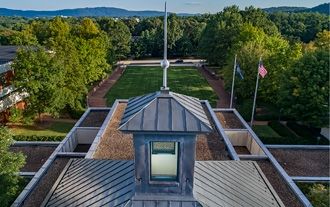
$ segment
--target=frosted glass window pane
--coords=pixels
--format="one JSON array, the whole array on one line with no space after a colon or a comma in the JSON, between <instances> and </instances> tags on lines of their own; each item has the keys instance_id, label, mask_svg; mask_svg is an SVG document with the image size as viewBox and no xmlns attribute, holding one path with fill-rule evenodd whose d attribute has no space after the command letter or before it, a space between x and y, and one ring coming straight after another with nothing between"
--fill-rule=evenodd
<instances>
[{"instance_id":1,"label":"frosted glass window pane","mask_svg":"<svg viewBox=\"0 0 330 207\"><path fill-rule=\"evenodd\" d=\"M152 142L151 145L151 179L154 180L177 180L178 168L178 149L179 147L177 142Z\"/></svg>"}]
</instances>

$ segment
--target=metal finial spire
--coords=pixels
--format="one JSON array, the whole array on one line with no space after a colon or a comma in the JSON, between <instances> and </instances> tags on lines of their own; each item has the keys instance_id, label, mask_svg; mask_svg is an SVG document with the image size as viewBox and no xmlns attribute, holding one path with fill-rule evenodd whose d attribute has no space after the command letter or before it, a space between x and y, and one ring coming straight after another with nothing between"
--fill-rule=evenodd
<instances>
[{"instance_id":1,"label":"metal finial spire","mask_svg":"<svg viewBox=\"0 0 330 207\"><path fill-rule=\"evenodd\" d=\"M170 64L168 60L167 59L167 12L166 1L165 3L165 7L164 24L164 58L161 62L161 66L163 69L163 88L162 86L161 90L169 90L169 88L167 86L167 69L169 68Z\"/></svg>"}]
</instances>

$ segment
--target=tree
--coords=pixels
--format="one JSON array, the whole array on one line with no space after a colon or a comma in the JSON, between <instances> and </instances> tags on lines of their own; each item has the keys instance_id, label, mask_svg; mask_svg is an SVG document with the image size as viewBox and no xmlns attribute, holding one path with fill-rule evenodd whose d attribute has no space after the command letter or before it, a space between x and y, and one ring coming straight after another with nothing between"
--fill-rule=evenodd
<instances>
[{"instance_id":1,"label":"tree","mask_svg":"<svg viewBox=\"0 0 330 207\"><path fill-rule=\"evenodd\" d=\"M316 38L316 34L324 30L329 30L329 24L330 20L329 15L317 13L290 13L278 12L276 13L270 14L269 18L276 24L280 31L282 35L291 40L298 40L307 43L315 39Z\"/></svg>"},{"instance_id":2,"label":"tree","mask_svg":"<svg viewBox=\"0 0 330 207\"><path fill-rule=\"evenodd\" d=\"M202 33L199 45L199 53L202 57L207 59L210 64L216 64L222 67L226 65L229 50L231 49L232 45L235 41L235 39L239 33L239 27L243 24L243 20L241 15L237 6L233 6L226 8L221 12L211 17Z\"/></svg>"},{"instance_id":3,"label":"tree","mask_svg":"<svg viewBox=\"0 0 330 207\"><path fill-rule=\"evenodd\" d=\"M55 114L63 107L63 100L59 100L54 94L59 90L59 86L63 80L63 77L59 77L63 74L58 68L54 67L53 63L53 59L51 55L47 53L45 49L41 48L26 48L20 50L17 55L17 58L14 60L13 67L15 71L14 85L21 90L29 93L29 95L26 99L27 105L27 113L32 115L37 114L42 115L40 114L46 112L50 113ZM59 98L63 98L62 96Z\"/></svg>"},{"instance_id":4,"label":"tree","mask_svg":"<svg viewBox=\"0 0 330 207\"><path fill-rule=\"evenodd\" d=\"M120 20L115 20L111 18L105 18L107 19L102 19L98 21L99 24L102 30L106 32L110 40L111 44L111 49L109 59L110 57L109 63L112 63L120 59L126 58L130 51L131 38L131 34L128 27Z\"/></svg>"},{"instance_id":5,"label":"tree","mask_svg":"<svg viewBox=\"0 0 330 207\"><path fill-rule=\"evenodd\" d=\"M287 74L287 78L283 80L282 91L281 98L282 106L285 110L286 114L294 118L295 120L300 121L307 125L311 125L315 127L323 127L329 125L329 55L328 50L321 48L314 51L305 53L303 57L293 65L291 71Z\"/></svg>"},{"instance_id":6,"label":"tree","mask_svg":"<svg viewBox=\"0 0 330 207\"><path fill-rule=\"evenodd\" d=\"M13 143L13 139L12 135L6 127L0 127L0 155L1 153L0 160L0 202L2 206L9 206L17 194L20 178L17 173L19 172L20 168L24 166L25 161L25 157L20 153L14 153L9 151L9 146Z\"/></svg>"},{"instance_id":7,"label":"tree","mask_svg":"<svg viewBox=\"0 0 330 207\"><path fill-rule=\"evenodd\" d=\"M109 46L109 40L106 34L98 28L96 24L90 19L86 18L72 25L64 19L58 17L46 23L48 34L42 43L47 47L35 47L23 48L18 54L13 66L15 70L14 84L22 90L28 92L29 96L26 100L28 106L26 111L32 116L36 114L47 113L57 116L63 109L68 108L74 111L80 111L84 109L85 105L85 100L88 90L89 85L105 76L106 72L109 72L109 66L106 59L108 54ZM38 25L43 28L42 24Z\"/></svg>"},{"instance_id":8,"label":"tree","mask_svg":"<svg viewBox=\"0 0 330 207\"><path fill-rule=\"evenodd\" d=\"M255 85L258 68L258 62L260 57L262 57L263 63L268 70L268 74L265 79L261 79L258 91L258 99L262 99L265 102L271 103L278 106L280 86L282 81L282 76L286 74L292 63L297 59L301 57L301 46L297 44L290 45L288 41L277 35L268 35L260 28L254 26L249 23L245 23L239 28L240 30L236 38L236 42L232 45L232 49L228 52L229 56L227 65L224 69L224 75L225 85L228 91L231 86L232 74L234 58L235 54L237 54L237 59L241 69L244 71L244 79L242 80L238 79L235 84L235 95L238 97L240 101L248 99L252 99L255 89Z\"/></svg>"}]
</instances>

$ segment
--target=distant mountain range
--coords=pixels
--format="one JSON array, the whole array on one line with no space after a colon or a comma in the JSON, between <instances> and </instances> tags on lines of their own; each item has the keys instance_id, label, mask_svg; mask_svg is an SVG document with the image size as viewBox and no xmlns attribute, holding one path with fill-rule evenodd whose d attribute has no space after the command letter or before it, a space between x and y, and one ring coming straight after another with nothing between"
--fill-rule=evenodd
<instances>
[{"instance_id":1,"label":"distant mountain range","mask_svg":"<svg viewBox=\"0 0 330 207\"><path fill-rule=\"evenodd\" d=\"M316 12L330 15L330 3L325 3L311 8L301 7L274 7L262 9L265 11L269 13L280 12Z\"/></svg>"},{"instance_id":2,"label":"distant mountain range","mask_svg":"<svg viewBox=\"0 0 330 207\"><path fill-rule=\"evenodd\" d=\"M117 17L147 17L162 16L164 12L160 11L153 11L149 10L143 11L131 11L123 9L110 7L97 7L95 8L86 8L68 9L49 11L22 10L16 10L4 8L0 8L0 16L19 16L31 18L40 17L46 17L63 16L78 17L91 16L98 17L102 16ZM196 14L181 13L176 14L182 16L191 16Z\"/></svg>"},{"instance_id":3,"label":"distant mountain range","mask_svg":"<svg viewBox=\"0 0 330 207\"><path fill-rule=\"evenodd\" d=\"M88 16L98 16L121 17L134 17L132 16L141 17L145 17L162 16L164 12L160 11L132 11L118 8L108 7L97 7L95 8L86 8L68 9L49 11L22 10L17 10L4 8L0 8L0 16L19 16L31 18L42 17L65 16L79 17ZM312 8L298 7L275 7L262 9L265 11L271 13L280 11L287 12L317 12L327 14L329 14L329 9L330 3L326 3ZM190 16L197 15L199 14L179 13L176 15L183 16Z\"/></svg>"}]
</instances>

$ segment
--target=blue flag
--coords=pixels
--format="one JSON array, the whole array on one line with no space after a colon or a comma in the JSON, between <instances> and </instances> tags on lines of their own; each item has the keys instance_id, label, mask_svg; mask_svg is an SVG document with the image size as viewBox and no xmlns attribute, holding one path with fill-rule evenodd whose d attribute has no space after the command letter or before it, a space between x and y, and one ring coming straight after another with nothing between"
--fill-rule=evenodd
<instances>
[{"instance_id":1,"label":"blue flag","mask_svg":"<svg viewBox=\"0 0 330 207\"><path fill-rule=\"evenodd\" d=\"M236 65L236 74L238 74L242 80L243 79L244 79L243 73L244 75L244 73L241 69L238 63Z\"/></svg>"}]
</instances>

